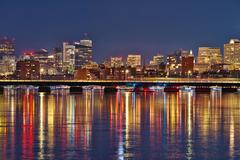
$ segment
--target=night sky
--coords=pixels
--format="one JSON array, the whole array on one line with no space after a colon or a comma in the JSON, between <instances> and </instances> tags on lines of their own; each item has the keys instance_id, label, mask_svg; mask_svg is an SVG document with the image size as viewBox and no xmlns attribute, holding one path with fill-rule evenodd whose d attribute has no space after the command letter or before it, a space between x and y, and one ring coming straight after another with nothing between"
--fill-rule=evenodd
<instances>
[{"instance_id":1,"label":"night sky","mask_svg":"<svg viewBox=\"0 0 240 160\"><path fill-rule=\"evenodd\" d=\"M240 0L43 0L39 1L27 0L0 0L0 36L10 36L16 38L17 49L18 53L26 49L34 49L45 48L50 49L54 47L61 46L62 41L76 41L82 38L86 31L94 42L94 59L100 63L104 58L113 55L126 55L130 52L139 52L147 59L159 52L166 55L179 48L188 49L193 49L196 55L197 46L205 46L222 47L224 43L229 41L229 38L240 38Z\"/></svg>"}]
</instances>

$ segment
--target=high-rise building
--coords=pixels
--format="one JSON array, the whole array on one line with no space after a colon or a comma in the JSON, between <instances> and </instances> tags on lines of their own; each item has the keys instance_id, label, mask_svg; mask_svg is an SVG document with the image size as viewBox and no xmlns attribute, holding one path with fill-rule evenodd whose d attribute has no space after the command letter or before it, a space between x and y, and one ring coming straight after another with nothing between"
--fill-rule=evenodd
<instances>
[{"instance_id":1,"label":"high-rise building","mask_svg":"<svg viewBox=\"0 0 240 160\"><path fill-rule=\"evenodd\" d=\"M3 76L11 75L13 74L16 68L16 57L13 55L4 54L0 54L0 75L5 75Z\"/></svg>"},{"instance_id":2,"label":"high-rise building","mask_svg":"<svg viewBox=\"0 0 240 160\"><path fill-rule=\"evenodd\" d=\"M168 55L166 61L167 74L168 76L175 75L179 75L181 71L181 52L182 51L178 50L176 51L172 54Z\"/></svg>"},{"instance_id":3,"label":"high-rise building","mask_svg":"<svg viewBox=\"0 0 240 160\"><path fill-rule=\"evenodd\" d=\"M134 68L141 65L141 55L134 54L130 54L129 56L128 54L127 61L127 65L133 67Z\"/></svg>"},{"instance_id":4,"label":"high-rise building","mask_svg":"<svg viewBox=\"0 0 240 160\"><path fill-rule=\"evenodd\" d=\"M164 56L162 55L155 55L157 56L153 56L153 59L150 61L150 65L160 65L164 63L165 61L164 60Z\"/></svg>"},{"instance_id":5,"label":"high-rise building","mask_svg":"<svg viewBox=\"0 0 240 160\"><path fill-rule=\"evenodd\" d=\"M13 55L15 52L15 39L7 38L9 37L5 37L1 39L0 40L0 54L4 54Z\"/></svg>"},{"instance_id":6,"label":"high-rise building","mask_svg":"<svg viewBox=\"0 0 240 160\"><path fill-rule=\"evenodd\" d=\"M193 56L192 51L190 51L189 54L183 54L181 57L181 75L184 76L191 76L193 72L194 66L194 54Z\"/></svg>"},{"instance_id":7,"label":"high-rise building","mask_svg":"<svg viewBox=\"0 0 240 160\"><path fill-rule=\"evenodd\" d=\"M194 61L194 56L192 52L192 51L180 49L178 50L177 50L172 54L168 56L167 57L166 65L167 69L167 75L170 76L184 76L191 72L192 75L193 71Z\"/></svg>"},{"instance_id":8,"label":"high-rise building","mask_svg":"<svg viewBox=\"0 0 240 160\"><path fill-rule=\"evenodd\" d=\"M82 40L79 41L81 42L75 42L75 68L76 70L80 68L84 65L91 62L92 61L93 49L93 45L92 40L91 40L87 38L86 38Z\"/></svg>"},{"instance_id":9,"label":"high-rise building","mask_svg":"<svg viewBox=\"0 0 240 160\"><path fill-rule=\"evenodd\" d=\"M63 70L68 72L69 73L74 73L75 65L75 45L69 44L68 42L64 42L63 45Z\"/></svg>"},{"instance_id":10,"label":"high-rise building","mask_svg":"<svg viewBox=\"0 0 240 160\"><path fill-rule=\"evenodd\" d=\"M123 65L123 61L122 57L111 57L111 67L118 68L122 67Z\"/></svg>"},{"instance_id":11,"label":"high-rise building","mask_svg":"<svg viewBox=\"0 0 240 160\"><path fill-rule=\"evenodd\" d=\"M25 79L27 80L40 79L40 65L39 61L28 59L30 60L22 60L18 61L16 65L16 69L15 73L16 79Z\"/></svg>"},{"instance_id":12,"label":"high-rise building","mask_svg":"<svg viewBox=\"0 0 240 160\"><path fill-rule=\"evenodd\" d=\"M224 63L227 64L231 65L232 67L230 68L235 69L239 69L240 67L240 40L236 39L231 39L229 43L225 44L224 45Z\"/></svg>"},{"instance_id":13,"label":"high-rise building","mask_svg":"<svg viewBox=\"0 0 240 160\"><path fill-rule=\"evenodd\" d=\"M210 65L208 66L210 66L214 64L218 64L222 63L222 57L221 53L220 48L204 47L199 47L198 54L198 62L197 60L198 64Z\"/></svg>"},{"instance_id":14,"label":"high-rise building","mask_svg":"<svg viewBox=\"0 0 240 160\"><path fill-rule=\"evenodd\" d=\"M62 49L60 48L54 48L54 52L53 50L54 54L55 62L55 66L58 72L62 72L63 66L63 56Z\"/></svg>"}]
</instances>

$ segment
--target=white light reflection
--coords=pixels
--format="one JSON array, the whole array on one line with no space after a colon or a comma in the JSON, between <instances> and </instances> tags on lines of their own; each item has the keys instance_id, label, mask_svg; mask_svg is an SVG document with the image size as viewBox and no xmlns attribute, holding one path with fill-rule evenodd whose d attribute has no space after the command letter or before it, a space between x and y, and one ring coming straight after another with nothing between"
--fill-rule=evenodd
<instances>
[{"instance_id":1,"label":"white light reflection","mask_svg":"<svg viewBox=\"0 0 240 160\"><path fill-rule=\"evenodd\" d=\"M235 143L234 145L235 141L235 137L234 122L234 118L232 114L230 115L231 117L230 121L229 136L229 149L230 153L229 153L231 158L234 158L234 151Z\"/></svg>"},{"instance_id":2,"label":"white light reflection","mask_svg":"<svg viewBox=\"0 0 240 160\"><path fill-rule=\"evenodd\" d=\"M39 133L39 148L40 150L38 154L39 159L44 159L44 144L43 146L44 138L44 130L43 132L44 128L44 120L43 109L44 105L43 107L44 99L44 93L39 93L40 95L39 94L40 100L40 118Z\"/></svg>"},{"instance_id":3,"label":"white light reflection","mask_svg":"<svg viewBox=\"0 0 240 160\"><path fill-rule=\"evenodd\" d=\"M188 100L188 111L187 116L188 122L187 120L188 124L187 127L188 131L187 134L188 132L187 139L188 137L187 142L187 159L192 159L193 151L192 146L193 148L192 143L193 143L192 140L192 110L191 105L192 107L191 103L192 105L192 94L193 93L189 92L187 94L188 98L187 96Z\"/></svg>"}]
</instances>

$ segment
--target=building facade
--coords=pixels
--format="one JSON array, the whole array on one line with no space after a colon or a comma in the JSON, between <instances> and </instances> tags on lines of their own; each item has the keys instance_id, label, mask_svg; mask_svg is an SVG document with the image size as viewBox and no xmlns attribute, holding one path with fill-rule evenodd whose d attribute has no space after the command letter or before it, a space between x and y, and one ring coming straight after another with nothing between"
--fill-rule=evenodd
<instances>
[{"instance_id":1,"label":"building facade","mask_svg":"<svg viewBox=\"0 0 240 160\"><path fill-rule=\"evenodd\" d=\"M31 80L41 79L40 78L40 65L39 61L34 60L30 60L30 59L28 60L21 60L17 62L16 67L15 75L16 79Z\"/></svg>"},{"instance_id":2,"label":"building facade","mask_svg":"<svg viewBox=\"0 0 240 160\"><path fill-rule=\"evenodd\" d=\"M9 37L5 37L1 39L0 40L0 54L14 55L15 53L15 39L7 38Z\"/></svg>"},{"instance_id":3,"label":"building facade","mask_svg":"<svg viewBox=\"0 0 240 160\"><path fill-rule=\"evenodd\" d=\"M164 63L165 61L164 56L162 55L157 55L152 57L154 58L150 61L150 65L160 65Z\"/></svg>"},{"instance_id":4,"label":"building facade","mask_svg":"<svg viewBox=\"0 0 240 160\"><path fill-rule=\"evenodd\" d=\"M64 42L63 45L63 70L67 72L68 73L74 73L75 65L75 46L67 42Z\"/></svg>"},{"instance_id":5,"label":"building facade","mask_svg":"<svg viewBox=\"0 0 240 160\"><path fill-rule=\"evenodd\" d=\"M123 60L123 58L121 57L111 57L111 67L118 68L122 67L124 65Z\"/></svg>"},{"instance_id":6,"label":"building facade","mask_svg":"<svg viewBox=\"0 0 240 160\"><path fill-rule=\"evenodd\" d=\"M198 58L197 60L198 64L205 64L211 66L209 65L217 64L221 64L222 62L222 57L221 53L220 48L204 47L199 47L198 52Z\"/></svg>"},{"instance_id":7,"label":"building facade","mask_svg":"<svg viewBox=\"0 0 240 160\"><path fill-rule=\"evenodd\" d=\"M134 54L130 54L129 56L128 54L127 61L127 66L130 66L134 68L141 65L141 55Z\"/></svg>"},{"instance_id":8,"label":"building facade","mask_svg":"<svg viewBox=\"0 0 240 160\"><path fill-rule=\"evenodd\" d=\"M229 68L230 70L239 69L240 67L240 40L236 39L231 39L229 43L225 44L224 45L224 63L229 65L231 67Z\"/></svg>"},{"instance_id":9,"label":"building facade","mask_svg":"<svg viewBox=\"0 0 240 160\"><path fill-rule=\"evenodd\" d=\"M82 40L79 41L81 42L75 42L75 70L79 69L80 68L84 65L91 62L92 61L93 51L93 45L92 40L86 39Z\"/></svg>"}]
</instances>

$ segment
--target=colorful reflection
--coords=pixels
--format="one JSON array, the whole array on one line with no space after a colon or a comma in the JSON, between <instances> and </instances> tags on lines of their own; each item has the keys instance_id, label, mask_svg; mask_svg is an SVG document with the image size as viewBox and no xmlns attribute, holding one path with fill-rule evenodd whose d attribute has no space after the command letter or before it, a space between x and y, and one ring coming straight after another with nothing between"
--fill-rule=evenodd
<instances>
[{"instance_id":1,"label":"colorful reflection","mask_svg":"<svg viewBox=\"0 0 240 160\"><path fill-rule=\"evenodd\" d=\"M104 94L100 92L87 91L80 94L72 95L65 92L61 94L52 94L48 95L35 92L27 92L20 90L15 90L8 94L0 95L0 153L1 159L114 159L157 159L160 157L164 159L231 159L238 158L240 146L239 142L240 138L240 94L235 93L227 94L216 91L205 94L197 94L193 92L166 93L162 92L137 93L129 92L119 92L110 94Z\"/></svg>"}]
</instances>

